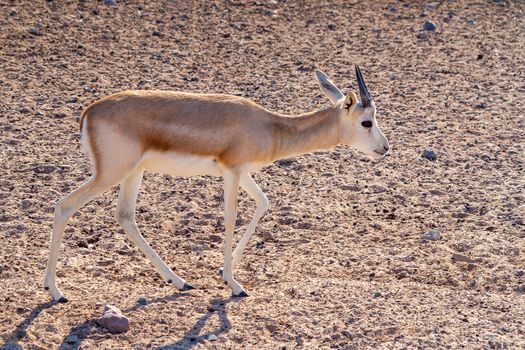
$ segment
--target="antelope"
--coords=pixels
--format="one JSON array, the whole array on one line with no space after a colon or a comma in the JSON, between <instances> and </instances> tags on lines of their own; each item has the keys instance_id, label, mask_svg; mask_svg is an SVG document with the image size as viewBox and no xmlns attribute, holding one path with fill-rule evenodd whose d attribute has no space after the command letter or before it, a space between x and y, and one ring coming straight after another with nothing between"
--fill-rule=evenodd
<instances>
[{"instance_id":1,"label":"antelope","mask_svg":"<svg viewBox=\"0 0 525 350\"><path fill-rule=\"evenodd\" d=\"M153 264L166 282L183 291L195 288L172 271L143 238L135 222L135 206L144 171L152 171L177 176L191 176L206 175L223 177L225 242L223 267L220 271L223 280L232 290L232 297L244 297L249 295L234 278L233 272L258 224L268 210L268 200L250 174L277 160L317 150L334 148L337 144L346 144L376 159L382 158L389 151L389 142L380 129L376 119L376 108L358 65L354 65L360 94L360 102L353 91L345 96L321 70L315 72L321 90L333 105L328 108L295 116L289 116L270 111L246 98L222 94L207 94L166 91L128 90L105 97L88 106L82 113L80 122L81 142L93 165L93 175L89 180L56 204L48 259L43 286L57 302L68 302L56 284L56 266L65 227L71 216L83 206L119 183L120 187L115 217L127 236ZM235 227L239 185L256 203L256 211L234 251L232 244Z\"/></svg>"}]
</instances>

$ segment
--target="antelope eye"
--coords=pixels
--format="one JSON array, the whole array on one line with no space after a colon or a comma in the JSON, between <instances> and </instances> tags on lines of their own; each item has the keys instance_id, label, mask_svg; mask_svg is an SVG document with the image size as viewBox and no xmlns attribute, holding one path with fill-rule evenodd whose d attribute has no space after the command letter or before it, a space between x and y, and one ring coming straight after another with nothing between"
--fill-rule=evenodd
<instances>
[{"instance_id":1,"label":"antelope eye","mask_svg":"<svg viewBox=\"0 0 525 350\"><path fill-rule=\"evenodd\" d=\"M371 128L372 126L372 122L368 120L364 121L360 124L364 127L367 128Z\"/></svg>"}]
</instances>

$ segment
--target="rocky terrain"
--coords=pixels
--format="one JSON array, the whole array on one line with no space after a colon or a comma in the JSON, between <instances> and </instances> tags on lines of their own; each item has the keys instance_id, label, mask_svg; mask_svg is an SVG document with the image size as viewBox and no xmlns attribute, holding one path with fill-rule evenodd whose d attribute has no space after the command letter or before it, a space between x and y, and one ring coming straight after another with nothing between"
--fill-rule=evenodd
<instances>
[{"instance_id":1,"label":"rocky terrain","mask_svg":"<svg viewBox=\"0 0 525 350\"><path fill-rule=\"evenodd\" d=\"M525 102L525 3L518 1L443 1L439 2L349 1L71 1L0 1L0 349L438 349L525 349ZM58 282L70 303L54 304L42 287L55 202L91 177L90 163L79 147L78 121L83 108L105 95L127 89L163 89L234 94L250 98L267 108L293 115L329 105L318 88L312 71L319 66L343 91L358 90L352 65L359 62L378 108L378 122L391 143L392 153L381 161L373 161L346 146L278 162L253 175L270 200L270 211L258 228L237 271L236 278L252 295L234 300L216 272L222 261L223 215L222 180L210 177L178 178L146 173L137 207L137 221L145 237L164 260L197 289L182 293L164 284L152 265L128 240L113 218L118 188L114 188L76 213L66 230L58 266ZM130 329L126 333L112 334L97 324L106 304L116 305L129 319ZM239 231L249 222L255 203L242 192L239 210Z\"/></svg>"}]
</instances>

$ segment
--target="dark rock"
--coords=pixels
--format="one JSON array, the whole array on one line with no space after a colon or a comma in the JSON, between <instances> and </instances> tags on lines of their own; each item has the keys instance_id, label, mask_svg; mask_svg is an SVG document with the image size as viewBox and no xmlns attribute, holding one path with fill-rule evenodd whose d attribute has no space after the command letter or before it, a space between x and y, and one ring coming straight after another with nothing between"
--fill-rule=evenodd
<instances>
[{"instance_id":1,"label":"dark rock","mask_svg":"<svg viewBox=\"0 0 525 350\"><path fill-rule=\"evenodd\" d=\"M140 298L138 298L137 303L139 305L147 305L148 303L147 299L142 297Z\"/></svg>"},{"instance_id":2,"label":"dark rock","mask_svg":"<svg viewBox=\"0 0 525 350\"><path fill-rule=\"evenodd\" d=\"M76 96L72 96L68 101L67 99L67 103L77 103L78 101L78 97Z\"/></svg>"},{"instance_id":3,"label":"dark rock","mask_svg":"<svg viewBox=\"0 0 525 350\"><path fill-rule=\"evenodd\" d=\"M417 38L421 40L426 40L428 38L428 34L425 32L420 32L419 34L418 32Z\"/></svg>"},{"instance_id":4,"label":"dark rock","mask_svg":"<svg viewBox=\"0 0 525 350\"><path fill-rule=\"evenodd\" d=\"M355 338L354 337L353 333L347 330L344 330L340 333L347 338L351 339Z\"/></svg>"},{"instance_id":5,"label":"dark rock","mask_svg":"<svg viewBox=\"0 0 525 350\"><path fill-rule=\"evenodd\" d=\"M484 154L485 155L481 155L480 158L481 159L486 162L490 161L491 159L492 158L488 155Z\"/></svg>"},{"instance_id":6,"label":"dark rock","mask_svg":"<svg viewBox=\"0 0 525 350\"><path fill-rule=\"evenodd\" d=\"M102 327L106 328L111 334L121 333L125 332L129 330L129 319L121 313L119 309L115 307L110 305L106 305L104 311L103 315L96 322Z\"/></svg>"},{"instance_id":7,"label":"dark rock","mask_svg":"<svg viewBox=\"0 0 525 350\"><path fill-rule=\"evenodd\" d=\"M484 103L481 103L474 106L476 107L474 108L479 109L486 109L487 107L488 106Z\"/></svg>"},{"instance_id":8,"label":"dark rock","mask_svg":"<svg viewBox=\"0 0 525 350\"><path fill-rule=\"evenodd\" d=\"M329 30L334 30L336 29L336 25L334 24L328 24L327 27Z\"/></svg>"},{"instance_id":9,"label":"dark rock","mask_svg":"<svg viewBox=\"0 0 525 350\"><path fill-rule=\"evenodd\" d=\"M163 36L161 32L157 30L154 30L152 33L153 37L154 36L160 37Z\"/></svg>"},{"instance_id":10,"label":"dark rock","mask_svg":"<svg viewBox=\"0 0 525 350\"><path fill-rule=\"evenodd\" d=\"M434 31L437 27L434 22L430 21L425 21L425 23L423 25L423 29L427 30L428 31Z\"/></svg>"},{"instance_id":11,"label":"dark rock","mask_svg":"<svg viewBox=\"0 0 525 350\"><path fill-rule=\"evenodd\" d=\"M222 242L222 237L221 237L217 235L213 235L213 234L209 236L209 240L213 242L218 242L216 243Z\"/></svg>"},{"instance_id":12,"label":"dark rock","mask_svg":"<svg viewBox=\"0 0 525 350\"><path fill-rule=\"evenodd\" d=\"M68 344L74 344L79 342L80 340L78 336L74 334L70 335L69 335L65 338L65 342Z\"/></svg>"},{"instance_id":13,"label":"dark rock","mask_svg":"<svg viewBox=\"0 0 525 350\"><path fill-rule=\"evenodd\" d=\"M419 237L423 240L425 240L436 241L440 239L440 232L436 230L432 230L430 231L425 233Z\"/></svg>"},{"instance_id":14,"label":"dark rock","mask_svg":"<svg viewBox=\"0 0 525 350\"><path fill-rule=\"evenodd\" d=\"M35 27L31 27L30 29L29 27L29 32L33 35L37 36L41 36L42 34L42 33L39 28Z\"/></svg>"},{"instance_id":15,"label":"dark rock","mask_svg":"<svg viewBox=\"0 0 525 350\"><path fill-rule=\"evenodd\" d=\"M431 161L435 161L437 158L437 156L433 149L429 148L425 148L423 152L423 157Z\"/></svg>"},{"instance_id":16,"label":"dark rock","mask_svg":"<svg viewBox=\"0 0 525 350\"><path fill-rule=\"evenodd\" d=\"M520 277L525 276L525 271L521 269L519 269L515 272L515 276L518 277ZM0 266L0 270L1 272L1 268Z\"/></svg>"},{"instance_id":17,"label":"dark rock","mask_svg":"<svg viewBox=\"0 0 525 350\"><path fill-rule=\"evenodd\" d=\"M52 173L58 169L55 166L51 165L37 165L39 166L35 166L33 169L34 172L40 174L48 174Z\"/></svg>"},{"instance_id":18,"label":"dark rock","mask_svg":"<svg viewBox=\"0 0 525 350\"><path fill-rule=\"evenodd\" d=\"M117 0L104 0L104 4L108 6L116 6L117 4Z\"/></svg>"},{"instance_id":19,"label":"dark rock","mask_svg":"<svg viewBox=\"0 0 525 350\"><path fill-rule=\"evenodd\" d=\"M266 328L269 332L273 334L277 332L278 332L279 329L277 325L273 324L268 324L267 323Z\"/></svg>"},{"instance_id":20,"label":"dark rock","mask_svg":"<svg viewBox=\"0 0 525 350\"><path fill-rule=\"evenodd\" d=\"M376 292L375 292L373 296L374 298L378 298L382 297L382 293L378 291Z\"/></svg>"},{"instance_id":21,"label":"dark rock","mask_svg":"<svg viewBox=\"0 0 525 350\"><path fill-rule=\"evenodd\" d=\"M274 238L271 232L269 231L263 231L262 234L263 240L266 241L270 241L274 239Z\"/></svg>"}]
</instances>

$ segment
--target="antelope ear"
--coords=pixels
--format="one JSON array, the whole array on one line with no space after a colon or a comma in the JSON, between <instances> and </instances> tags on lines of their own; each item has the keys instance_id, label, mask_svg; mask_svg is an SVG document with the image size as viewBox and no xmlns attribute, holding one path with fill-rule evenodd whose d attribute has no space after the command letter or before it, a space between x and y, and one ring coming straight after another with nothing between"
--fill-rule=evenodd
<instances>
[{"instance_id":1,"label":"antelope ear","mask_svg":"<svg viewBox=\"0 0 525 350\"><path fill-rule=\"evenodd\" d=\"M315 73L321 90L328 99L334 104L344 98L344 94L339 90L327 76L327 75L320 70L316 69Z\"/></svg>"},{"instance_id":2,"label":"antelope ear","mask_svg":"<svg viewBox=\"0 0 525 350\"><path fill-rule=\"evenodd\" d=\"M355 108L354 107L357 103L358 102L356 94L353 92L349 92L347 95L343 104L343 108L349 111L351 108Z\"/></svg>"}]
</instances>

